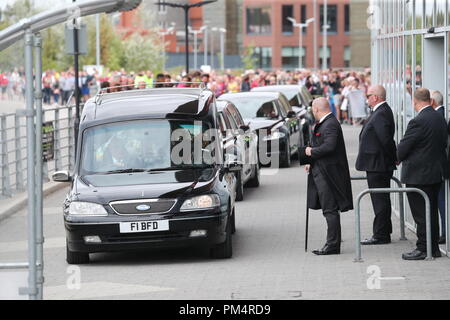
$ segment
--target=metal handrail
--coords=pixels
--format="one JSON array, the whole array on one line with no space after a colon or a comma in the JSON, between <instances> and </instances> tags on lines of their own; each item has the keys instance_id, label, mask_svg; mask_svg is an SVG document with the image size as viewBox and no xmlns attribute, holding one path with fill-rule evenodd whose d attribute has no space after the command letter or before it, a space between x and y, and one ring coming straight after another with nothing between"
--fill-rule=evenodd
<instances>
[{"instance_id":1,"label":"metal handrail","mask_svg":"<svg viewBox=\"0 0 450 320\"><path fill-rule=\"evenodd\" d=\"M423 197L425 201L426 219L426 245L427 253L426 260L433 260L432 254L431 241L431 223L430 202L427 194L423 191L417 188L376 188L372 189L367 189L363 191L359 194L357 198L357 202L355 210L355 237L356 253L355 262L362 262L361 253L361 237L360 214L360 202L363 196L370 193L397 193L414 192L419 193Z\"/></svg>"},{"instance_id":2,"label":"metal handrail","mask_svg":"<svg viewBox=\"0 0 450 320\"><path fill-rule=\"evenodd\" d=\"M398 240L407 240L407 239L405 235L405 219L404 204L404 200L403 195L400 199L399 204L400 225L400 239ZM397 183L398 188L403 188L403 186L401 182L397 177L393 176L390 179ZM354 177L349 178L352 180L367 180L367 176L358 176Z\"/></svg>"}]
</instances>

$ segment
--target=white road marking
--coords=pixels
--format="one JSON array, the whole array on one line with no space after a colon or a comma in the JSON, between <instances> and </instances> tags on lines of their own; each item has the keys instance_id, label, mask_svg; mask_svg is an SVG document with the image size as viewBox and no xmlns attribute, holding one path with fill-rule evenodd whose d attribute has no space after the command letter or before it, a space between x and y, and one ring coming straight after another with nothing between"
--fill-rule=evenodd
<instances>
[{"instance_id":1,"label":"white road marking","mask_svg":"<svg viewBox=\"0 0 450 320\"><path fill-rule=\"evenodd\" d=\"M44 299L86 299L115 296L120 296L141 294L155 292L175 290L174 288L161 287L155 286L133 285L120 283L104 282L92 282L88 283L81 283L80 289L69 290L66 285L44 287Z\"/></svg>"},{"instance_id":2,"label":"white road marking","mask_svg":"<svg viewBox=\"0 0 450 320\"><path fill-rule=\"evenodd\" d=\"M379 280L390 280L388 281L395 280L406 280L406 278L404 277L378 277Z\"/></svg>"}]
</instances>

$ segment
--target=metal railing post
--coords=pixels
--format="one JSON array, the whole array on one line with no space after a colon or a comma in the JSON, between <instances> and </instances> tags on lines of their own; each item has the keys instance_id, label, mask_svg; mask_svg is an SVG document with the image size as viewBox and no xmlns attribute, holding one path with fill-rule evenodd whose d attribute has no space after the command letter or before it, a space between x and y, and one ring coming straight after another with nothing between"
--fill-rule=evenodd
<instances>
[{"instance_id":1,"label":"metal railing post","mask_svg":"<svg viewBox=\"0 0 450 320\"><path fill-rule=\"evenodd\" d=\"M29 267L28 288L21 288L20 293L29 295L30 300L35 300L37 296L37 278L36 257L36 240L35 189L35 170L34 172L36 154L34 146L35 140L33 98L34 91L33 88L33 35L30 29L28 29L25 34L25 63L26 85L26 106L27 128L27 179L28 201L28 255Z\"/></svg>"},{"instance_id":2,"label":"metal railing post","mask_svg":"<svg viewBox=\"0 0 450 320\"><path fill-rule=\"evenodd\" d=\"M355 234L356 256L354 260L356 262L362 262L361 252L360 225L360 202L363 196L370 193L396 193L415 192L421 194L425 201L426 225L426 247L427 253L426 260L433 260L432 254L431 239L431 219L430 202L427 194L423 191L417 188L375 188L373 189L368 189L364 190L358 195L357 200L355 211Z\"/></svg>"},{"instance_id":3,"label":"metal railing post","mask_svg":"<svg viewBox=\"0 0 450 320\"><path fill-rule=\"evenodd\" d=\"M15 116L15 144L16 152L15 150L16 163L15 161L16 167L16 191L20 192L24 191L24 187L23 172L22 160L21 133L20 119L20 115L16 112Z\"/></svg>"},{"instance_id":4,"label":"metal railing post","mask_svg":"<svg viewBox=\"0 0 450 320\"><path fill-rule=\"evenodd\" d=\"M400 193L399 209L400 229L400 240L407 240L406 236L405 235L405 220L404 201L404 197L403 193ZM393 175L390 179L397 183L398 187L402 189L403 186L400 180L394 176ZM351 177L351 180L367 180L367 177L363 176L359 176L355 177Z\"/></svg>"},{"instance_id":5,"label":"metal railing post","mask_svg":"<svg viewBox=\"0 0 450 320\"><path fill-rule=\"evenodd\" d=\"M55 171L62 170L61 161L60 138L60 128L59 109L55 109L54 114L55 120L54 118L55 124L54 135L55 139L54 143L55 153Z\"/></svg>"},{"instance_id":6,"label":"metal railing post","mask_svg":"<svg viewBox=\"0 0 450 320\"><path fill-rule=\"evenodd\" d=\"M400 232L401 233L400 240L407 240L407 239L405 235L405 208L404 204L405 198L405 194L400 192L399 197L399 204ZM397 177L393 176L391 179L397 183L398 188L402 188L403 186L401 182Z\"/></svg>"},{"instance_id":7,"label":"metal railing post","mask_svg":"<svg viewBox=\"0 0 450 320\"><path fill-rule=\"evenodd\" d=\"M1 145L1 150L2 156L1 154L2 180L2 195L9 197L12 196L10 180L10 176L8 151L7 128L7 120L5 114L1 114L0 117L1 135L0 133Z\"/></svg>"},{"instance_id":8,"label":"metal railing post","mask_svg":"<svg viewBox=\"0 0 450 320\"><path fill-rule=\"evenodd\" d=\"M69 168L68 166L69 173L74 167L74 161L75 157L74 152L74 143L73 134L74 136L73 124L72 107L69 105L67 105L68 119L68 141L69 145L68 148L69 164Z\"/></svg>"},{"instance_id":9,"label":"metal railing post","mask_svg":"<svg viewBox=\"0 0 450 320\"><path fill-rule=\"evenodd\" d=\"M42 130L43 119L42 102L42 46L40 34L38 33L34 36L35 58L35 68L36 72L35 83L35 94L36 116L36 137L35 141L36 145L36 164L35 168L36 180L36 238L37 270L37 287L38 291L37 295L37 299L43 300L43 285L44 281L43 272L43 245L44 241L43 230L43 163Z\"/></svg>"}]
</instances>

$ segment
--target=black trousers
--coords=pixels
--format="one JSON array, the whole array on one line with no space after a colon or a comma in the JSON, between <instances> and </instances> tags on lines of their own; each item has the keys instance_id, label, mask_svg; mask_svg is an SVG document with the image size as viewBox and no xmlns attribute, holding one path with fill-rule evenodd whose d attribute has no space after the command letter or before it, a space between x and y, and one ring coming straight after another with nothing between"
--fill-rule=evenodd
<instances>
[{"instance_id":1,"label":"black trousers","mask_svg":"<svg viewBox=\"0 0 450 320\"><path fill-rule=\"evenodd\" d=\"M322 175L318 169L313 167L312 172L314 184L315 184L318 192L319 201L325 218L327 223L327 233L326 244L331 250L336 249L340 249L341 241L341 228L340 219L339 208L332 191L328 185L327 181Z\"/></svg>"},{"instance_id":2,"label":"black trousers","mask_svg":"<svg viewBox=\"0 0 450 320\"><path fill-rule=\"evenodd\" d=\"M439 226L438 203L438 196L441 185L441 183L428 185L416 185L406 184L406 187L410 187L417 188L423 191L428 195L430 201L431 229L432 252L436 252L439 251L439 247L438 243L439 237ZM425 202L420 194L416 193L407 193L408 199L413 217L417 225L417 235L418 239L416 245L418 250L426 253L426 225Z\"/></svg>"},{"instance_id":3,"label":"black trousers","mask_svg":"<svg viewBox=\"0 0 450 320\"><path fill-rule=\"evenodd\" d=\"M375 193L370 194L373 208L375 216L373 224L373 238L381 240L390 240L390 234L392 233L391 210L391 202L389 193ZM393 174L393 170L388 172L367 172L367 180L369 188L390 188L390 181Z\"/></svg>"}]
</instances>

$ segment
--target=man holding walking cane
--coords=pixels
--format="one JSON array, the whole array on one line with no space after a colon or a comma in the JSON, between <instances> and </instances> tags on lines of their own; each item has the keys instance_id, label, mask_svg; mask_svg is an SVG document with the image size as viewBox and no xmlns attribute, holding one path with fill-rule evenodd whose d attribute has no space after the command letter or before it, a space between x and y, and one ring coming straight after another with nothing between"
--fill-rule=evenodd
<instances>
[{"instance_id":1,"label":"man holding walking cane","mask_svg":"<svg viewBox=\"0 0 450 320\"><path fill-rule=\"evenodd\" d=\"M341 236L340 213L353 209L352 193L349 169L342 129L339 122L331 112L327 98L318 98L313 101L312 109L315 119L317 120L311 140L311 146L301 148L300 156L300 164L306 164L305 168L308 173L307 207L311 209L322 209L325 218L328 224L326 245L321 249L311 251L317 255L323 255L340 254Z\"/></svg>"}]
</instances>

